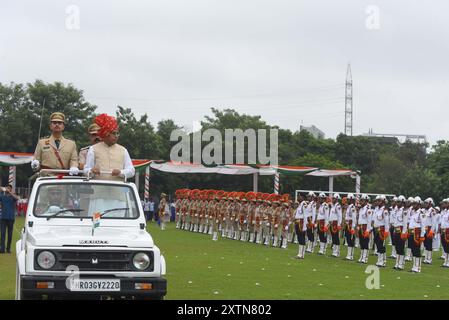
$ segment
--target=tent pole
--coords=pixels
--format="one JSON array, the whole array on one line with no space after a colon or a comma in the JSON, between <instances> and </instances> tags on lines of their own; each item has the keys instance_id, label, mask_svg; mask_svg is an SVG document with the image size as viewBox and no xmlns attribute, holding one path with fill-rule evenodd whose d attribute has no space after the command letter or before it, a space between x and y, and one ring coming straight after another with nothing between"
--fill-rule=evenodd
<instances>
[{"instance_id":1,"label":"tent pole","mask_svg":"<svg viewBox=\"0 0 449 320\"><path fill-rule=\"evenodd\" d=\"M334 178L333 176L329 176L329 195L332 196L333 194L333 186Z\"/></svg>"},{"instance_id":2,"label":"tent pole","mask_svg":"<svg viewBox=\"0 0 449 320\"><path fill-rule=\"evenodd\" d=\"M356 177L356 187L355 185L356 190L356 194L360 194L361 188L361 176L357 174Z\"/></svg>"},{"instance_id":3,"label":"tent pole","mask_svg":"<svg viewBox=\"0 0 449 320\"><path fill-rule=\"evenodd\" d=\"M253 173L253 190L254 192L258 192L258 173L256 172L257 173Z\"/></svg>"}]
</instances>

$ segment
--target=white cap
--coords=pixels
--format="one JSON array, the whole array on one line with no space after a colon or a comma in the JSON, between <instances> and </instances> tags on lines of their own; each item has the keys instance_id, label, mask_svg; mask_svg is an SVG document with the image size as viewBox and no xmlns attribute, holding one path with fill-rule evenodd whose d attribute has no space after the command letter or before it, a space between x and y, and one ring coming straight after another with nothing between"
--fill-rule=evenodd
<instances>
[{"instance_id":1,"label":"white cap","mask_svg":"<svg viewBox=\"0 0 449 320\"><path fill-rule=\"evenodd\" d=\"M326 198L326 197L325 193L321 192L319 195L320 198Z\"/></svg>"},{"instance_id":2,"label":"white cap","mask_svg":"<svg viewBox=\"0 0 449 320\"><path fill-rule=\"evenodd\" d=\"M341 199L340 195L337 193L336 192L333 196L334 199Z\"/></svg>"},{"instance_id":3,"label":"white cap","mask_svg":"<svg viewBox=\"0 0 449 320\"><path fill-rule=\"evenodd\" d=\"M367 194L363 194L361 197L362 200L368 200L369 202L370 198Z\"/></svg>"},{"instance_id":4,"label":"white cap","mask_svg":"<svg viewBox=\"0 0 449 320\"><path fill-rule=\"evenodd\" d=\"M354 194L350 193L347 195L347 199L351 200L355 199L355 198Z\"/></svg>"}]
</instances>

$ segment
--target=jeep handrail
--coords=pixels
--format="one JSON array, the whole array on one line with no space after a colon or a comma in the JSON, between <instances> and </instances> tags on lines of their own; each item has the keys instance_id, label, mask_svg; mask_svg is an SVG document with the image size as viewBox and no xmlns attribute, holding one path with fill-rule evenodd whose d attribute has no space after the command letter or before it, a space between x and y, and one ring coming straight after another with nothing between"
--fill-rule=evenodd
<instances>
[{"instance_id":1,"label":"jeep handrail","mask_svg":"<svg viewBox=\"0 0 449 320\"><path fill-rule=\"evenodd\" d=\"M69 174L71 170L63 169L41 169L41 170L37 172L32 176L29 179L30 181L35 179L35 178L44 176L46 174L50 174L48 173L55 174ZM90 171L88 171L86 175L81 169L78 175L74 175L73 177L81 177L85 176L88 180L92 179L94 177L94 173ZM99 174L106 175L112 175L112 171L105 171L101 170ZM127 178L125 177L123 182L127 182Z\"/></svg>"}]
</instances>

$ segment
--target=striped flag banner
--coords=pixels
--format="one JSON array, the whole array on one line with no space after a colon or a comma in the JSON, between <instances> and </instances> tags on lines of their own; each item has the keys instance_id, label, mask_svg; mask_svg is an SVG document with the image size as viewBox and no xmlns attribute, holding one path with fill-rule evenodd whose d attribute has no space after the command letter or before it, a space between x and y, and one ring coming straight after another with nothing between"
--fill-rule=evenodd
<instances>
[{"instance_id":1,"label":"striped flag banner","mask_svg":"<svg viewBox=\"0 0 449 320\"><path fill-rule=\"evenodd\" d=\"M274 192L275 194L279 194L279 182L280 178L279 173L276 169L274 183Z\"/></svg>"},{"instance_id":2,"label":"striped flag banner","mask_svg":"<svg viewBox=\"0 0 449 320\"><path fill-rule=\"evenodd\" d=\"M144 199L148 200L149 199L149 195L150 179L150 166L147 166L145 170L145 176L144 174L145 179L144 192Z\"/></svg>"},{"instance_id":3,"label":"striped flag banner","mask_svg":"<svg viewBox=\"0 0 449 320\"><path fill-rule=\"evenodd\" d=\"M94 230L100 226L100 222L101 216L100 212L96 212L93 214L92 221L93 221L92 228L92 235L94 235Z\"/></svg>"}]
</instances>

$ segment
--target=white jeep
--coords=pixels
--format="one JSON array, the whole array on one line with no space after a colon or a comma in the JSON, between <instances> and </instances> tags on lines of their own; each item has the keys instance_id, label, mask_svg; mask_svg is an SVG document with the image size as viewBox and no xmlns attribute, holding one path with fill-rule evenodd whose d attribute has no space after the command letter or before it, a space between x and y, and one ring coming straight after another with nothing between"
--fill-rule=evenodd
<instances>
[{"instance_id":1,"label":"white jeep","mask_svg":"<svg viewBox=\"0 0 449 320\"><path fill-rule=\"evenodd\" d=\"M92 180L85 177L41 177L35 182L30 196L25 225L22 231L20 240L16 243L17 260L16 279L16 299L63 299L67 298L96 299L111 299L115 298L128 299L163 299L166 293L166 280L163 276L166 272L165 260L146 228L146 224L137 189L133 183L107 180Z\"/></svg>"}]
</instances>

